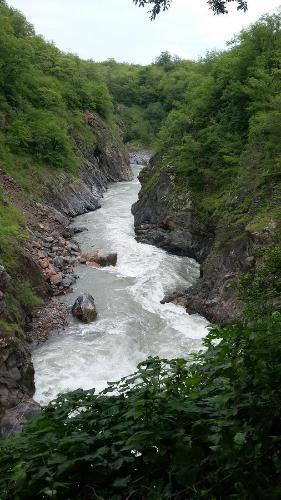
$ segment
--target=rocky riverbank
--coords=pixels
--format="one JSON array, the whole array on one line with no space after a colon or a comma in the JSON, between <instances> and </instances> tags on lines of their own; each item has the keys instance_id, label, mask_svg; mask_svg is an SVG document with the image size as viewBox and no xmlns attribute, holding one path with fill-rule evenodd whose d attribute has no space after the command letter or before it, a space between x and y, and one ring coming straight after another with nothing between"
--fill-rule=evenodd
<instances>
[{"instance_id":1,"label":"rocky riverbank","mask_svg":"<svg viewBox=\"0 0 281 500\"><path fill-rule=\"evenodd\" d=\"M79 176L74 177L64 171L56 172L51 171L40 189L40 195L24 191L11 176L2 170L0 174L0 186L3 191L6 201L25 217L25 232L15 240L14 267L11 272L1 267L0 294L0 435L5 435L21 428L22 424L38 408L32 399L34 392L34 373L30 350L31 346L46 340L52 331L63 328L67 321L68 311L61 302L51 297L69 292L77 277L75 273L75 264L80 260L81 252L73 237L76 230L70 228L71 219L77 215L99 208L101 198L109 183L132 179L132 175L127 152L120 141L97 115L87 113L85 117L89 126L94 129L96 141L90 153L86 155L82 144L78 145L85 157L80 168ZM27 284L26 294L30 294L28 299L17 292L19 280ZM37 308L41 301L41 308Z\"/></svg>"},{"instance_id":2,"label":"rocky riverbank","mask_svg":"<svg viewBox=\"0 0 281 500\"><path fill-rule=\"evenodd\" d=\"M191 257L197 260L201 264L200 278L196 284L182 293L176 293L163 298L163 302L172 302L184 306L189 313L198 313L212 322L219 323L225 323L237 320L241 314L237 293L237 284L239 277L254 265L253 249L257 236L245 231L240 233L239 238L229 238L225 244L219 244L218 234L221 229L213 218L203 218L193 205L190 193L181 186L176 185L172 167L159 168L158 159L153 159L149 166L141 172L140 179L142 186L137 203L131 208L134 215L136 237L137 241L155 245L170 252Z\"/></svg>"}]
</instances>

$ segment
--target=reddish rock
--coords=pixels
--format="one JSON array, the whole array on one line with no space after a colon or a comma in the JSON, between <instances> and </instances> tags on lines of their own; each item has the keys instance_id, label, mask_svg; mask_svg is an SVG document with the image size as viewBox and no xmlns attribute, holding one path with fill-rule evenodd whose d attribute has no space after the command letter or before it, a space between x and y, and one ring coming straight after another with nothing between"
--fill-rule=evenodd
<instances>
[{"instance_id":1,"label":"reddish rock","mask_svg":"<svg viewBox=\"0 0 281 500\"><path fill-rule=\"evenodd\" d=\"M97 250L95 250L93 251L82 255L82 257L86 259L87 262L95 262L98 257L99 253Z\"/></svg>"},{"instance_id":2,"label":"reddish rock","mask_svg":"<svg viewBox=\"0 0 281 500\"><path fill-rule=\"evenodd\" d=\"M86 261L86 265L94 268L100 268L101 266L101 265L93 261Z\"/></svg>"},{"instance_id":3,"label":"reddish rock","mask_svg":"<svg viewBox=\"0 0 281 500\"><path fill-rule=\"evenodd\" d=\"M57 285L56 286L61 284L63 280L62 274L61 273L57 273L57 274L51 276L50 279L50 281L53 285Z\"/></svg>"},{"instance_id":4,"label":"reddish rock","mask_svg":"<svg viewBox=\"0 0 281 500\"><path fill-rule=\"evenodd\" d=\"M117 253L101 254L97 251L96 250L86 254L82 255L82 258L86 258L86 264L94 267L98 267L97 266L93 266L93 264L97 264L99 268L100 267L112 266L116 266L117 262Z\"/></svg>"},{"instance_id":5,"label":"reddish rock","mask_svg":"<svg viewBox=\"0 0 281 500\"><path fill-rule=\"evenodd\" d=\"M47 259L45 257L43 260L42 258L39 262L39 266L40 265L42 269L47 269L49 267L49 263Z\"/></svg>"},{"instance_id":6,"label":"reddish rock","mask_svg":"<svg viewBox=\"0 0 281 500\"><path fill-rule=\"evenodd\" d=\"M45 276L49 279L51 279L51 277L56 275L58 274L53 265L51 265L46 269L45 274Z\"/></svg>"}]
</instances>

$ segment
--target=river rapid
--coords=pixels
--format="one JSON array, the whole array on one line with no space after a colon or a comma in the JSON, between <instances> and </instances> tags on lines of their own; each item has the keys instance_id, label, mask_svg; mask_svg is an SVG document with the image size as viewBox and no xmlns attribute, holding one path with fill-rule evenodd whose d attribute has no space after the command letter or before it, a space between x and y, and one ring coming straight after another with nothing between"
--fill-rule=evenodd
<instances>
[{"instance_id":1,"label":"river rapid","mask_svg":"<svg viewBox=\"0 0 281 500\"><path fill-rule=\"evenodd\" d=\"M80 233L76 239L84 252L96 249L108 252L118 252L118 266L96 269L81 265L76 269L80 278L75 285L73 293L67 295L64 299L70 306L81 293L88 292L94 297L98 312L98 319L88 326L73 319L67 329L49 338L47 342L33 350L36 390L35 399L42 405L46 404L60 393L80 388L87 389L95 387L98 392L107 386L107 381L116 380L134 371L138 363L149 356L172 357L186 357L191 352L199 349L203 338L207 333L208 321L197 315L188 315L182 307L171 304L160 305L160 301L167 292L184 289L195 282L199 275L199 266L194 260L169 254L159 248L135 242L131 206L136 201L140 185L137 177L141 167L134 166L134 181L111 184L102 201L102 209L75 218L75 225L88 227L88 232Z\"/></svg>"}]
</instances>

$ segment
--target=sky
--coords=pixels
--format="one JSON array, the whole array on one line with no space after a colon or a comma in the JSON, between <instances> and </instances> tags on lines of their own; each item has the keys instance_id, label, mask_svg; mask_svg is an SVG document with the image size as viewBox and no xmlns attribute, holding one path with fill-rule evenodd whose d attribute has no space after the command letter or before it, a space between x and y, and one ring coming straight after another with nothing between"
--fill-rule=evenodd
<instances>
[{"instance_id":1,"label":"sky","mask_svg":"<svg viewBox=\"0 0 281 500\"><path fill-rule=\"evenodd\" d=\"M195 59L204 55L207 51L224 49L227 41L243 28L252 23L265 13L276 11L281 4L281 0L248 0L249 9L247 13L237 12L234 5L229 9L229 14L222 16L214 16L207 6L207 0L174 0L169 11L161 14L155 21L150 21L147 9L135 7L133 0L8 0L8 4L20 10L34 26L37 32L49 41L53 41L62 51L74 53L85 59L102 61L113 57L116 61L143 64L150 64L163 51L167 50L171 53L187 59Z\"/></svg>"}]
</instances>

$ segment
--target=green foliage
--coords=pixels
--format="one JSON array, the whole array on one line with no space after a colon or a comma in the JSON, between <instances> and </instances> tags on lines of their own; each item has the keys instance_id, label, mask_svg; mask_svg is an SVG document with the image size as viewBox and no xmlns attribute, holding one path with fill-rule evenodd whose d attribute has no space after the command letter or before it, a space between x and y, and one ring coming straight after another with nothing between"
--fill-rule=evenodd
<instances>
[{"instance_id":1,"label":"green foliage","mask_svg":"<svg viewBox=\"0 0 281 500\"><path fill-rule=\"evenodd\" d=\"M206 0L211 10L216 14L224 14L228 13L227 6L229 2L237 2L237 10L242 10L245 12L247 9L247 1L243 0ZM133 0L136 5L143 7L147 5L152 6L152 10L150 11L152 20L155 19L160 12L168 10L173 0Z\"/></svg>"},{"instance_id":2,"label":"green foliage","mask_svg":"<svg viewBox=\"0 0 281 500\"><path fill-rule=\"evenodd\" d=\"M159 130L164 120L172 109L183 102L185 93L189 85L191 76L196 64L190 61L183 61L167 52L163 52L152 65L142 67L136 65L118 64L114 61L110 60L100 64L99 69L100 75L105 79L114 99L115 107L120 124L124 129L124 136L125 142L141 142L145 145L154 145Z\"/></svg>"},{"instance_id":3,"label":"green foliage","mask_svg":"<svg viewBox=\"0 0 281 500\"><path fill-rule=\"evenodd\" d=\"M5 2L0 2L0 43L1 47L0 66L0 163L11 165L17 158L29 158L30 163L74 170L81 160L74 131L78 113L82 119L84 111L97 112L102 118L111 121L113 112L112 100L105 82L94 68L95 64L80 60L78 57L61 53L53 44L47 43L40 37L35 35L33 28L18 11L8 7ZM90 132L85 120L80 120L80 129L83 122L83 133L87 139ZM96 139L92 132L92 145ZM22 178L25 174L22 166ZM13 175L12 167L8 170Z\"/></svg>"},{"instance_id":4,"label":"green foliage","mask_svg":"<svg viewBox=\"0 0 281 500\"><path fill-rule=\"evenodd\" d=\"M0 218L1 222L0 227L0 265L4 265L9 267L13 265L13 249L15 238L24 236L24 217L10 204L6 201L1 190L0 191Z\"/></svg>"},{"instance_id":5,"label":"green foliage","mask_svg":"<svg viewBox=\"0 0 281 500\"><path fill-rule=\"evenodd\" d=\"M61 396L44 409L39 417L26 427L23 433L2 442L0 450L0 490L2 499L32 498L105 498L124 499L129 497L154 499L177 498L278 498L280 494L280 409L281 399L280 336L281 316L276 316L244 326L232 326L212 329L205 342L206 351L188 362L181 359L169 361L152 358L140 364L136 373L116 383L109 383L108 389L99 395L81 390Z\"/></svg>"},{"instance_id":6,"label":"green foliage","mask_svg":"<svg viewBox=\"0 0 281 500\"><path fill-rule=\"evenodd\" d=\"M255 318L264 316L277 310L281 310L281 245L277 244L267 248L263 248L256 251L256 255L257 263L255 267L241 278L240 289L240 297L244 306L247 317Z\"/></svg>"},{"instance_id":7,"label":"green foliage","mask_svg":"<svg viewBox=\"0 0 281 500\"><path fill-rule=\"evenodd\" d=\"M23 306L25 308L28 310L32 310L39 307L43 305L44 301L38 296L36 294L34 291L31 287L28 281L24 280L24 281L19 282L19 289L17 298Z\"/></svg>"}]
</instances>

